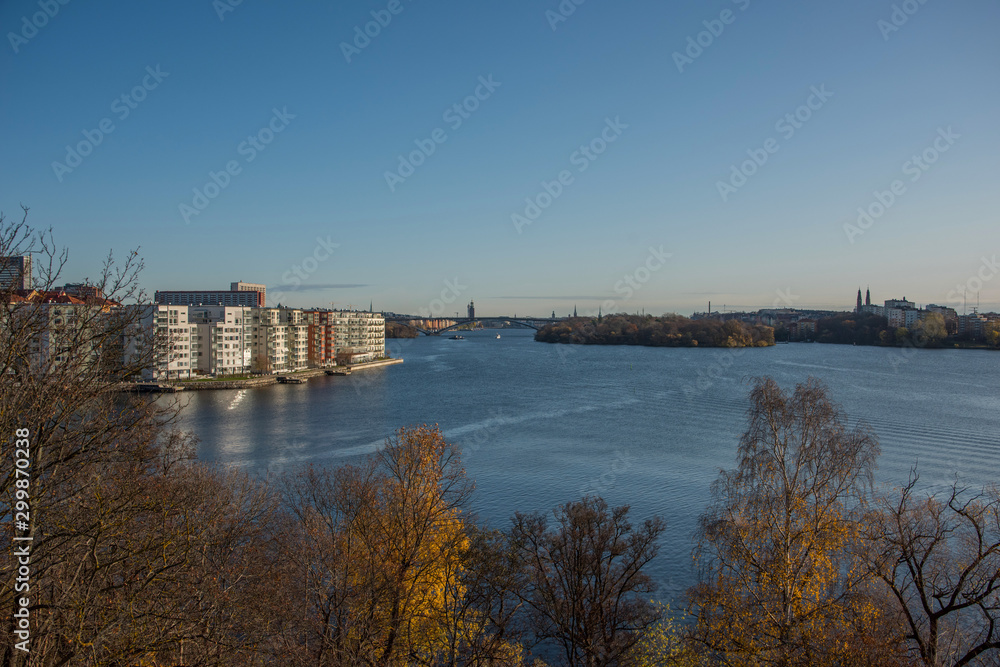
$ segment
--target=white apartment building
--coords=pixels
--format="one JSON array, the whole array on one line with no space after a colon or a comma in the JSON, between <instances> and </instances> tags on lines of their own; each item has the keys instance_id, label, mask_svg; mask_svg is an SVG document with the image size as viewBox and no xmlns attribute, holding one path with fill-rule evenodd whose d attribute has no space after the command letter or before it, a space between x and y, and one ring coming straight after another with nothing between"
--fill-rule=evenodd
<instances>
[{"instance_id":1,"label":"white apartment building","mask_svg":"<svg viewBox=\"0 0 1000 667\"><path fill-rule=\"evenodd\" d=\"M188 306L150 304L137 307L142 309L140 324L145 331L154 335L158 343L162 348L155 368L148 368L143 371L143 380L169 380L190 378L197 367L197 362L192 360L192 338L197 338L197 327L188 323ZM134 351L137 340L129 341L130 350Z\"/></svg>"},{"instance_id":2,"label":"white apartment building","mask_svg":"<svg viewBox=\"0 0 1000 667\"><path fill-rule=\"evenodd\" d=\"M250 372L252 368L252 309L245 307L221 306L189 307L189 320L195 327L192 342L192 363L199 373L215 374L219 376L242 375Z\"/></svg>"},{"instance_id":3,"label":"white apartment building","mask_svg":"<svg viewBox=\"0 0 1000 667\"><path fill-rule=\"evenodd\" d=\"M374 360L385 356L385 323L384 316L380 313L349 311L334 311L335 343L338 356L347 359L349 363L360 363Z\"/></svg>"},{"instance_id":4,"label":"white apartment building","mask_svg":"<svg viewBox=\"0 0 1000 667\"><path fill-rule=\"evenodd\" d=\"M284 308L252 308L252 367L255 372L272 373L289 372L308 368L308 325L304 314L301 310Z\"/></svg>"},{"instance_id":5,"label":"white apartment building","mask_svg":"<svg viewBox=\"0 0 1000 667\"><path fill-rule=\"evenodd\" d=\"M304 312L300 309L213 305L183 305L152 304L141 306L141 325L146 332L155 334L163 350L155 368L149 369L142 376L148 380L171 380L186 379L200 375L230 376L257 373L274 374L291 372L333 363L328 353L332 351L340 363L359 363L385 357L385 320L380 313L348 311L322 311L323 317L316 316L317 311ZM310 344L323 346L321 363L315 349L310 362ZM130 342L133 351L137 339Z\"/></svg>"},{"instance_id":6,"label":"white apartment building","mask_svg":"<svg viewBox=\"0 0 1000 667\"><path fill-rule=\"evenodd\" d=\"M883 314L887 318L888 326L897 328L902 327L911 328L920 318L921 311L907 308L902 308L886 307Z\"/></svg>"}]
</instances>

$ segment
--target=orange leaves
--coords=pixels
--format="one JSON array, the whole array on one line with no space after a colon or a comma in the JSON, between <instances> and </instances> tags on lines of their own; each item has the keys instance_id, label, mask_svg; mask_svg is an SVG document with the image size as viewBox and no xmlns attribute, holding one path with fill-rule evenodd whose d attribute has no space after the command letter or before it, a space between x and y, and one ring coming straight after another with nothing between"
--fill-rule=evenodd
<instances>
[{"instance_id":1,"label":"orange leaves","mask_svg":"<svg viewBox=\"0 0 1000 667\"><path fill-rule=\"evenodd\" d=\"M741 439L738 469L722 473L712 489L716 500L702 519L702 535L697 553L703 570L702 581L692 596L692 608L697 617L699 638L724 661L769 664L834 664L852 661L872 637L864 633L878 626L877 610L855 548L861 541L859 511L868 503L868 482L878 449L877 442L863 430L846 431L843 414L827 400L824 388L814 381L798 386L792 395L785 394L772 380L764 379L752 390L748 429Z\"/></svg>"}]
</instances>

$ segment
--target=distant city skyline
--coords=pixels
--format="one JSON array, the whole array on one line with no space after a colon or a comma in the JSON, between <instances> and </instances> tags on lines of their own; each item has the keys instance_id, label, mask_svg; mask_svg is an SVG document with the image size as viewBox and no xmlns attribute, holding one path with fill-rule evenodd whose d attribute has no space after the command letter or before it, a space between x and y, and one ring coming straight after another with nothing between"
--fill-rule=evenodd
<instances>
[{"instance_id":1,"label":"distant city skyline","mask_svg":"<svg viewBox=\"0 0 1000 667\"><path fill-rule=\"evenodd\" d=\"M299 307L355 306L404 313L442 303L447 318L474 298L478 312L532 314L603 311L689 314L712 307L853 309L856 289L871 286L873 303L896 297L962 309L965 292L985 311L1000 311L995 155L1000 145L999 41L1000 5L983 0L947 4L860 0L810 5L735 0L583 4L520 0L494 5L347 2L318 7L309 3L59 4L47 10L36 1L15 0L0 5L3 136L0 209L11 220L30 206L29 224L52 231L71 256L61 283L95 277L109 249L120 257L136 246L147 263L141 281L150 298L156 290L222 290L236 279L266 284L269 302Z\"/></svg>"}]
</instances>

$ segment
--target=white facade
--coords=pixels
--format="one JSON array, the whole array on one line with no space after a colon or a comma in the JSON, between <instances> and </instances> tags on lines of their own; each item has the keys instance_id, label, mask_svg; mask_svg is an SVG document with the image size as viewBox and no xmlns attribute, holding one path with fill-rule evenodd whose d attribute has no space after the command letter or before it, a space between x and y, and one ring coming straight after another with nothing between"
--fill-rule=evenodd
<instances>
[{"instance_id":1,"label":"white facade","mask_svg":"<svg viewBox=\"0 0 1000 667\"><path fill-rule=\"evenodd\" d=\"M148 380L173 379L186 379L192 376L193 369L197 367L197 363L192 361L191 350L192 338L197 336L197 328L188 322L188 307L167 305L152 304L140 307L143 311L140 321L141 326L149 333L153 333L162 349L159 355L156 367L144 370L142 378Z\"/></svg>"},{"instance_id":2,"label":"white facade","mask_svg":"<svg viewBox=\"0 0 1000 667\"><path fill-rule=\"evenodd\" d=\"M374 360L385 356L385 323L384 316L380 313L348 311L335 311L335 343L338 356L344 356L349 357L351 363L360 363Z\"/></svg>"},{"instance_id":3,"label":"white facade","mask_svg":"<svg viewBox=\"0 0 1000 667\"><path fill-rule=\"evenodd\" d=\"M916 323L927 311L916 310L912 308L886 307L884 312L888 322L888 326L897 328L901 327L912 328Z\"/></svg>"},{"instance_id":4,"label":"white facade","mask_svg":"<svg viewBox=\"0 0 1000 667\"><path fill-rule=\"evenodd\" d=\"M209 306L189 307L189 318L196 328L196 338L193 342L192 351L192 359L200 373L206 373L221 376L242 375L250 372L252 365L252 309L243 307Z\"/></svg>"},{"instance_id":5,"label":"white facade","mask_svg":"<svg viewBox=\"0 0 1000 667\"><path fill-rule=\"evenodd\" d=\"M251 310L252 320L253 369L257 372L272 373L289 372L308 368L308 325L302 311L297 309L279 308L255 308Z\"/></svg>"},{"instance_id":6,"label":"white facade","mask_svg":"<svg viewBox=\"0 0 1000 667\"><path fill-rule=\"evenodd\" d=\"M141 323L147 332L155 333L164 348L157 366L144 372L144 379L170 380L183 379L209 374L219 377L260 373L284 373L307 369L310 365L310 327L314 327L313 338L320 334L318 345L331 340L334 354L344 363L360 363L385 357L385 320L380 313L329 310L324 318L314 317L311 325L309 315L301 310L286 308L258 308L218 305L200 306L151 304L142 307ZM333 363L332 358L321 365Z\"/></svg>"}]
</instances>

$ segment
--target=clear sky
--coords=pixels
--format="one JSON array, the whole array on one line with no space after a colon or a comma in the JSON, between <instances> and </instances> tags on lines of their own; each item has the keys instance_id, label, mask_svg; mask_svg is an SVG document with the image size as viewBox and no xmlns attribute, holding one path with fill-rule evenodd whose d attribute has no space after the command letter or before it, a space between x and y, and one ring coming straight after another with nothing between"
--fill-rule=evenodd
<instances>
[{"instance_id":1,"label":"clear sky","mask_svg":"<svg viewBox=\"0 0 1000 667\"><path fill-rule=\"evenodd\" d=\"M480 313L588 312L610 300L615 311L676 312L776 305L852 308L857 288L871 285L873 298L954 304L965 286L980 290L983 309L1000 309L997 161L1000 154L1000 4L992 0L842 0L837 2L536 0L473 2L416 0L103 2L6 0L1 3L0 209L14 218L25 203L33 225L51 228L71 253L67 281L96 275L105 252L141 248L145 289L224 289L234 280L265 283L288 306L354 305L401 312L428 310L444 294L448 316L474 298ZM878 215L859 221L859 206Z\"/></svg>"}]
</instances>

